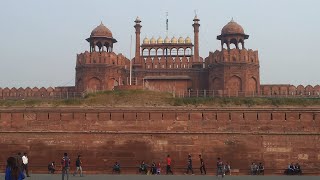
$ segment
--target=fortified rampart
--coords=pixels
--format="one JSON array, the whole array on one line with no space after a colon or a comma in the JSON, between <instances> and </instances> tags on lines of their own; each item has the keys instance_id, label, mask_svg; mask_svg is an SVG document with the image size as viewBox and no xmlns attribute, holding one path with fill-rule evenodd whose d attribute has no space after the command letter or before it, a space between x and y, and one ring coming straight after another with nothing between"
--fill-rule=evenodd
<instances>
[{"instance_id":1,"label":"fortified rampart","mask_svg":"<svg viewBox=\"0 0 320 180\"><path fill-rule=\"evenodd\" d=\"M182 108L134 108L130 109L90 108L82 108L4 108L0 110L0 165L2 166L8 156L21 152L28 152L30 161L30 169L34 172L46 172L47 165L51 160L59 163L63 152L69 152L73 162L79 153L83 156L84 170L92 172L111 173L111 167L115 161L119 161L123 169L123 173L135 173L139 162L144 160L148 163L155 161L160 161L165 164L164 160L167 154L170 154L173 160L173 169L178 174L185 171L186 159L190 152L193 156L195 169L197 173L199 162L197 156L202 153L210 172L213 172L216 157L222 157L224 161L230 161L233 169L239 169L241 174L247 174L251 162L264 162L267 173L279 173L291 162L299 162L304 170L320 168L320 147L319 143L320 135L320 108Z\"/></svg>"}]
</instances>

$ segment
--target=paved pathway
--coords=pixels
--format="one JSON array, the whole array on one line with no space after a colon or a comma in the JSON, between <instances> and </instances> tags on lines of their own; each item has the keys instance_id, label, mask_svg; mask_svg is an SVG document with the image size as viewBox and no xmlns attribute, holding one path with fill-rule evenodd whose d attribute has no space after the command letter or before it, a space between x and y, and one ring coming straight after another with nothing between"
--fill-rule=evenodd
<instances>
[{"instance_id":1,"label":"paved pathway","mask_svg":"<svg viewBox=\"0 0 320 180\"><path fill-rule=\"evenodd\" d=\"M208 175L210 176L193 175L195 176L189 175L173 175L175 176L169 175L162 175L158 176L146 175L88 175L84 177L78 177L80 176L73 177L72 174L69 178L69 180L214 180L218 179L214 176ZM319 176L226 176L223 180L302 180L306 179L311 180L319 180L320 178ZM60 174L51 175L47 174L32 174L31 177L24 179L27 180L60 180L62 179ZM0 180L4 179L4 174L0 174Z\"/></svg>"}]
</instances>

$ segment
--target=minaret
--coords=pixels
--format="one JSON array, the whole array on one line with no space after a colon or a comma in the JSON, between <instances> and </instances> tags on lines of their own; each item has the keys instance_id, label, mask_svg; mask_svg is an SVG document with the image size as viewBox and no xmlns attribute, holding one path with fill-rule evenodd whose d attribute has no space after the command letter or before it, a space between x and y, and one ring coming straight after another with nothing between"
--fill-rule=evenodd
<instances>
[{"instance_id":1,"label":"minaret","mask_svg":"<svg viewBox=\"0 0 320 180\"><path fill-rule=\"evenodd\" d=\"M196 14L193 20L195 22L193 23L194 31L194 56L193 63L202 63L200 62L199 51L199 31L200 23L199 25L200 18L199 20Z\"/></svg>"},{"instance_id":2,"label":"minaret","mask_svg":"<svg viewBox=\"0 0 320 180\"><path fill-rule=\"evenodd\" d=\"M140 59L140 30L142 26L140 25L141 21L139 17L138 16L134 22L136 23L134 27L136 31L135 30L136 35L136 39L135 54L135 59L134 64L141 64Z\"/></svg>"}]
</instances>

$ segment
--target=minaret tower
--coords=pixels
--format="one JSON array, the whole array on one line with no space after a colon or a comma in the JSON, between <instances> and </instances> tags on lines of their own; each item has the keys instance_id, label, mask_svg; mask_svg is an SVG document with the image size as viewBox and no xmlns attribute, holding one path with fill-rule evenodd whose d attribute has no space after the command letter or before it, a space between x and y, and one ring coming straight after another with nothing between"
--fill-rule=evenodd
<instances>
[{"instance_id":1,"label":"minaret tower","mask_svg":"<svg viewBox=\"0 0 320 180\"><path fill-rule=\"evenodd\" d=\"M135 27L134 25L136 35L136 39L135 52L134 65L141 65L140 52L140 37L141 31L140 31L142 26L140 25L141 21L139 17L138 16L134 22L135 22Z\"/></svg>"},{"instance_id":2,"label":"minaret tower","mask_svg":"<svg viewBox=\"0 0 320 180\"><path fill-rule=\"evenodd\" d=\"M199 29L200 25L199 23L200 19L199 19L196 14L193 20L194 22L192 26L194 27L194 50L193 63L196 64L200 64L201 62L200 63L199 48Z\"/></svg>"}]
</instances>

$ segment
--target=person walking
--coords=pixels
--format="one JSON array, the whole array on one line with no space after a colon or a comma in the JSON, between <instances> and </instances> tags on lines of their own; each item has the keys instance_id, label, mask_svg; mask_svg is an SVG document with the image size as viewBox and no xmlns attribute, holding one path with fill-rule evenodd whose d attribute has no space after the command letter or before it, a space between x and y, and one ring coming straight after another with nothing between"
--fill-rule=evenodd
<instances>
[{"instance_id":1,"label":"person walking","mask_svg":"<svg viewBox=\"0 0 320 180\"><path fill-rule=\"evenodd\" d=\"M216 162L217 167L216 176L219 177L217 176L221 175L223 179L224 175L224 167L223 162L219 156L217 159L217 164Z\"/></svg>"},{"instance_id":2,"label":"person walking","mask_svg":"<svg viewBox=\"0 0 320 180\"><path fill-rule=\"evenodd\" d=\"M189 172L190 170L193 176L194 174L192 166L192 162L191 153L190 155L189 153L188 158L187 170L185 174L189 174Z\"/></svg>"},{"instance_id":3,"label":"person walking","mask_svg":"<svg viewBox=\"0 0 320 180\"><path fill-rule=\"evenodd\" d=\"M76 160L76 169L74 173L73 174L74 177L78 172L80 169L80 177L83 177L82 168L81 164L82 166L81 155L78 155L78 158Z\"/></svg>"},{"instance_id":4,"label":"person walking","mask_svg":"<svg viewBox=\"0 0 320 180\"><path fill-rule=\"evenodd\" d=\"M29 176L28 167L28 160L27 153L24 153L23 157L22 155L22 165L23 169L21 170L25 171L27 177L31 177Z\"/></svg>"},{"instance_id":5,"label":"person walking","mask_svg":"<svg viewBox=\"0 0 320 180\"><path fill-rule=\"evenodd\" d=\"M166 172L167 176L169 172L170 173L173 175L173 173L171 169L171 159L169 154L167 156L166 163L167 163L166 168Z\"/></svg>"},{"instance_id":6,"label":"person walking","mask_svg":"<svg viewBox=\"0 0 320 180\"><path fill-rule=\"evenodd\" d=\"M206 176L206 170L205 166L204 161L201 154L199 155L200 163L200 171L202 175L204 173Z\"/></svg>"},{"instance_id":7,"label":"person walking","mask_svg":"<svg viewBox=\"0 0 320 180\"><path fill-rule=\"evenodd\" d=\"M16 164L23 172L23 165L22 154L20 151L15 158L16 160Z\"/></svg>"},{"instance_id":8,"label":"person walking","mask_svg":"<svg viewBox=\"0 0 320 180\"><path fill-rule=\"evenodd\" d=\"M69 180L69 176L70 162L70 158L69 158L67 153L64 153L64 155L61 160L62 172L62 180L64 180L64 176L66 175L67 176L67 180Z\"/></svg>"},{"instance_id":9,"label":"person walking","mask_svg":"<svg viewBox=\"0 0 320 180\"><path fill-rule=\"evenodd\" d=\"M5 172L5 180L22 180L25 178L22 168L21 170L17 163L17 159L14 157L9 157L7 160L7 164Z\"/></svg>"}]
</instances>

